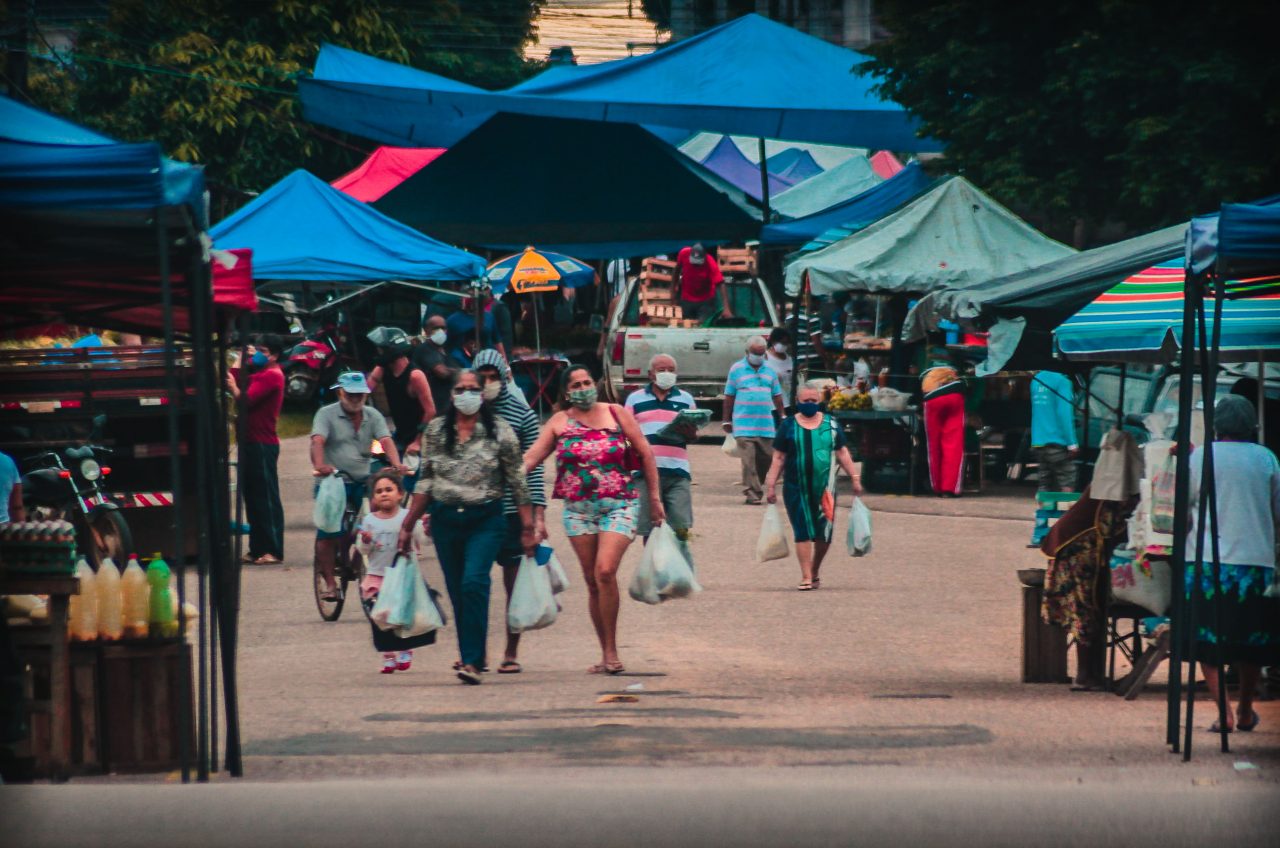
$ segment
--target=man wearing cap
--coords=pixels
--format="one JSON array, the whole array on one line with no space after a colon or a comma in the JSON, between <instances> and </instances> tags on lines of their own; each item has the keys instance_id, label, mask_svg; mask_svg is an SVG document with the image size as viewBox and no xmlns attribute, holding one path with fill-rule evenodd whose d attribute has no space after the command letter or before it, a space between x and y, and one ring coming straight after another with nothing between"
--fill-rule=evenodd
<instances>
[{"instance_id":1,"label":"man wearing cap","mask_svg":"<svg viewBox=\"0 0 1280 848\"><path fill-rule=\"evenodd\" d=\"M399 328L383 326L374 329L366 336L376 349L377 364L367 378L371 390L375 390L379 384L383 385L389 414L395 426L394 439L402 457L419 453L421 428L437 414L426 375L412 364L409 357L412 347L408 334Z\"/></svg>"},{"instance_id":2,"label":"man wearing cap","mask_svg":"<svg viewBox=\"0 0 1280 848\"><path fill-rule=\"evenodd\" d=\"M708 254L700 242L680 250L677 257L675 289L685 318L704 319L713 314L715 307L715 296L718 288L722 306L721 317L728 318L734 317L730 306L727 289L724 285L724 279L716 259Z\"/></svg>"},{"instance_id":3,"label":"man wearing cap","mask_svg":"<svg viewBox=\"0 0 1280 848\"><path fill-rule=\"evenodd\" d=\"M398 469L402 474L407 473L383 415L366 403L371 390L364 376L356 371L341 374L333 389L337 390L338 401L320 408L314 417L311 434L310 456L315 477L324 477L339 471L347 475L347 502L358 505L364 494L365 483L370 473L372 442L379 442L391 467ZM335 554L341 532L332 533L316 530L315 556L327 584L326 600L337 600L339 591L334 580Z\"/></svg>"}]
</instances>

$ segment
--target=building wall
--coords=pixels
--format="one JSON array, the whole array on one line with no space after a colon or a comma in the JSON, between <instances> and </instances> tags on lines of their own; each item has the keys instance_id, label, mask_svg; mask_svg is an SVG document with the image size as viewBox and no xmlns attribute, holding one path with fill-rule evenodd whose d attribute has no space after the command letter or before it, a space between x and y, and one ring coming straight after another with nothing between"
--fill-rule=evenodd
<instances>
[{"instance_id":1,"label":"building wall","mask_svg":"<svg viewBox=\"0 0 1280 848\"><path fill-rule=\"evenodd\" d=\"M690 36L745 14L753 12L788 25L819 38L853 49L861 49L884 37L883 30L876 25L874 17L874 0L671 0L672 39L676 40Z\"/></svg>"}]
</instances>

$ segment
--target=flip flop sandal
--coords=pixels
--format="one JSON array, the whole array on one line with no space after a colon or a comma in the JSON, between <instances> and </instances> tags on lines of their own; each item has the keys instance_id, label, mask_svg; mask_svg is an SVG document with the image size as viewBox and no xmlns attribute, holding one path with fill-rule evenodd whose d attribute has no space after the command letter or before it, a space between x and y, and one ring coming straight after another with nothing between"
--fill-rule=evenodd
<instances>
[{"instance_id":1,"label":"flip flop sandal","mask_svg":"<svg viewBox=\"0 0 1280 848\"><path fill-rule=\"evenodd\" d=\"M514 674L522 672L522 667L518 661L506 660L501 663L498 669L498 674Z\"/></svg>"},{"instance_id":2,"label":"flip flop sandal","mask_svg":"<svg viewBox=\"0 0 1280 848\"><path fill-rule=\"evenodd\" d=\"M457 671L461 670L463 668L463 664L460 660L455 662L452 666L452 670ZM479 672L483 673L487 673L489 670L489 666L483 666L479 668Z\"/></svg>"},{"instance_id":3,"label":"flip flop sandal","mask_svg":"<svg viewBox=\"0 0 1280 848\"><path fill-rule=\"evenodd\" d=\"M601 674L607 672L607 666L603 663L598 663L591 666L587 669L587 674Z\"/></svg>"},{"instance_id":4,"label":"flip flop sandal","mask_svg":"<svg viewBox=\"0 0 1280 848\"><path fill-rule=\"evenodd\" d=\"M1260 721L1260 718L1256 711L1251 711L1252 721L1247 724L1237 718L1236 729L1242 732L1252 732L1258 725Z\"/></svg>"},{"instance_id":5,"label":"flip flop sandal","mask_svg":"<svg viewBox=\"0 0 1280 848\"><path fill-rule=\"evenodd\" d=\"M820 579L813 579L811 582L812 590L819 590L821 583Z\"/></svg>"},{"instance_id":6,"label":"flip flop sandal","mask_svg":"<svg viewBox=\"0 0 1280 848\"><path fill-rule=\"evenodd\" d=\"M459 680L468 685L480 685L482 682L478 672L465 668L461 668L456 673Z\"/></svg>"},{"instance_id":7,"label":"flip flop sandal","mask_svg":"<svg viewBox=\"0 0 1280 848\"><path fill-rule=\"evenodd\" d=\"M604 666L605 672L611 675L616 675L625 672L625 667L622 662L607 663Z\"/></svg>"},{"instance_id":8,"label":"flip flop sandal","mask_svg":"<svg viewBox=\"0 0 1280 848\"><path fill-rule=\"evenodd\" d=\"M816 587L809 581L803 581L797 586L797 590L802 591L811 591Z\"/></svg>"}]
</instances>

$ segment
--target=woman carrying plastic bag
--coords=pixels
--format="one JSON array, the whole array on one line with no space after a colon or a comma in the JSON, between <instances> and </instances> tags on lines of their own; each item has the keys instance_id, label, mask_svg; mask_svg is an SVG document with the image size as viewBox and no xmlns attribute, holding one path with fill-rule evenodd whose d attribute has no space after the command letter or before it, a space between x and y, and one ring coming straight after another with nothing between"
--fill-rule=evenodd
<instances>
[{"instance_id":1,"label":"woman carrying plastic bag","mask_svg":"<svg viewBox=\"0 0 1280 848\"><path fill-rule=\"evenodd\" d=\"M664 522L653 530L644 551L641 562L634 575L629 588L630 597L641 602L654 605L670 599L687 597L701 589L687 560L682 553L678 538L669 524Z\"/></svg>"},{"instance_id":2,"label":"woman carrying plastic bag","mask_svg":"<svg viewBox=\"0 0 1280 848\"><path fill-rule=\"evenodd\" d=\"M766 508L756 549L757 561L762 562L787 558L791 552L783 528L780 512L776 504L769 504Z\"/></svg>"},{"instance_id":3,"label":"woman carrying plastic bag","mask_svg":"<svg viewBox=\"0 0 1280 848\"><path fill-rule=\"evenodd\" d=\"M554 597L548 566L540 565L535 557L526 555L521 561L513 588L507 612L507 625L510 632L521 633L546 627L555 622L559 611L559 606Z\"/></svg>"}]
</instances>

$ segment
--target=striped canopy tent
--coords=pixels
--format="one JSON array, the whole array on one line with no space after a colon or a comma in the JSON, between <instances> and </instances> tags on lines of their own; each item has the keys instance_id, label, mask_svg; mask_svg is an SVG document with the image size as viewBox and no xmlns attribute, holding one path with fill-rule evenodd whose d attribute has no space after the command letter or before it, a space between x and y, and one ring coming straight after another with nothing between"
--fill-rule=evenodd
<instances>
[{"instance_id":1,"label":"striped canopy tent","mask_svg":"<svg viewBox=\"0 0 1280 848\"><path fill-rule=\"evenodd\" d=\"M1055 350L1070 360L1174 362L1181 348L1185 281L1184 261L1181 257L1143 270L1105 292L1058 327L1054 333ZM1219 360L1224 361L1256 361L1261 357L1280 361L1280 292L1227 300L1223 304ZM1251 289L1280 279L1271 277L1232 281L1228 287ZM1212 306L1207 316L1209 333L1213 330Z\"/></svg>"}]
</instances>

